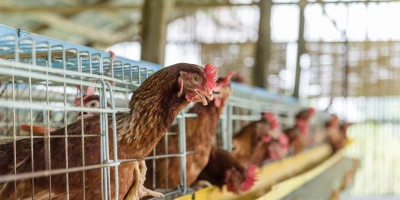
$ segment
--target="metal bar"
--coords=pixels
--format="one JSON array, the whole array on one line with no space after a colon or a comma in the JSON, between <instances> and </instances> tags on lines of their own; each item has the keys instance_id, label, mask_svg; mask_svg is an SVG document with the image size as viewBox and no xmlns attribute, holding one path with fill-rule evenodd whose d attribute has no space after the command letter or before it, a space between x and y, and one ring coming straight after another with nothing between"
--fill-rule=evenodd
<instances>
[{"instance_id":1,"label":"metal bar","mask_svg":"<svg viewBox=\"0 0 400 200\"><path fill-rule=\"evenodd\" d=\"M67 115L67 110L64 110L64 123L65 148L65 155L66 169L68 170L69 159L68 158L68 126L66 117ZM68 172L65 174L66 178L66 192L67 200L69 200L69 176ZM66 49L64 48L62 49L63 53L62 59L63 61L63 67L64 71L67 71L66 66ZM66 82L62 83L64 84L64 107L67 106L66 88L67 87ZM49 152L47 152L45 158L49 160L51 160ZM66 76L65 72L63 75L64 79ZM51 194L50 197L51 199Z\"/></svg>"},{"instance_id":2,"label":"metal bar","mask_svg":"<svg viewBox=\"0 0 400 200\"><path fill-rule=\"evenodd\" d=\"M20 139L29 139L32 137L30 136L16 136L15 138L19 140ZM64 138L64 136L58 135L51 135L47 138ZM0 136L0 139L14 139L14 137L12 136ZM98 134L100 135L90 135L87 134L83 136L85 137L98 137L102 135ZM82 136L80 135L71 135L68 137L73 138L81 138ZM46 137L44 136L31 136L34 138L39 138L43 139Z\"/></svg>"},{"instance_id":3,"label":"metal bar","mask_svg":"<svg viewBox=\"0 0 400 200\"><path fill-rule=\"evenodd\" d=\"M47 67L52 69L51 48L49 44L50 43L45 42L46 45L47 43L48 51L48 57L47 61L48 65ZM51 144L50 135L50 131L47 131L47 133L45 134L47 138L47 143L46 141L47 147L47 151L51 156ZM49 87L48 89L49 84L49 80L48 79L44 79L46 80L46 105L50 105L49 98ZM51 174L49 177L49 197L51 197L51 191L52 185L51 183L52 179ZM47 116L47 122L48 122L47 126L48 130L50 130L50 125L49 110L47 110L48 115ZM46 167L46 169L51 169L51 159L49 159L48 162L45 163ZM46 77L50 76L49 75L48 71L47 73L46 71ZM44 140L46 140L45 137ZM32 102L31 104L33 104Z\"/></svg>"},{"instance_id":4,"label":"metal bar","mask_svg":"<svg viewBox=\"0 0 400 200\"><path fill-rule=\"evenodd\" d=\"M117 138L117 132L116 117L115 113L112 113L112 117L113 143L113 150L114 156L113 154L114 160L114 162L118 162L118 157ZM115 199L118 199L119 193L119 181L118 170L118 166L115 166L114 173L115 179ZM114 95L113 93L111 84L108 82L105 83L107 84L109 91L110 95L110 99L111 109L113 109L115 108Z\"/></svg>"},{"instance_id":5,"label":"metal bar","mask_svg":"<svg viewBox=\"0 0 400 200\"><path fill-rule=\"evenodd\" d=\"M227 149L228 139L228 125L229 127L228 120L228 107L230 106L226 106L223 111L223 113L221 117L220 118L222 131L221 136L223 147L225 149Z\"/></svg>"},{"instance_id":6,"label":"metal bar","mask_svg":"<svg viewBox=\"0 0 400 200\"><path fill-rule=\"evenodd\" d=\"M0 182L7 182L20 180L32 178L44 177L52 175L55 175L69 173L78 172L86 170L98 169L106 167L110 167L115 166L121 164L112 162L110 163L104 164L92 165L80 167L75 167L67 169L60 169L48 170L40 171L32 173L23 173L15 175L4 176L0 176Z\"/></svg>"},{"instance_id":7,"label":"metal bar","mask_svg":"<svg viewBox=\"0 0 400 200\"><path fill-rule=\"evenodd\" d=\"M108 136L106 133L106 129L107 129L106 125L107 123L106 118L106 114L104 113L100 113L100 135L101 133L100 142L100 147L99 151L101 152L101 162L108 163L108 161L106 155L107 155L106 151L108 151L106 141L106 137ZM108 178L107 169L105 168L101 168L101 184L102 198L103 200L108 199ZM107 107L105 102L107 101L103 99L106 97L105 96L105 92L102 90L100 90L100 107Z\"/></svg>"},{"instance_id":8,"label":"metal bar","mask_svg":"<svg viewBox=\"0 0 400 200\"><path fill-rule=\"evenodd\" d=\"M185 115L184 110L181 114L183 117L179 119L178 118L179 136L179 143L180 163L180 185L182 188L182 194L186 194L187 191L186 178L186 134Z\"/></svg>"},{"instance_id":9,"label":"metal bar","mask_svg":"<svg viewBox=\"0 0 400 200\"><path fill-rule=\"evenodd\" d=\"M81 153L82 159L82 166L85 166L85 136L84 121L83 117L81 117L81 130L82 130L81 134L82 140L81 138L82 145L82 149L81 147L82 155ZM81 85L80 88L79 92L80 98L80 107L82 108L84 104L83 103L83 89ZM82 199L86 199L85 196L86 196L85 185L85 181L83 181L82 186ZM78 62L78 71L81 72L82 72L82 67L81 62ZM86 176L85 171L82 171L82 180L85 180ZM80 80L82 81L82 76L80 76ZM80 115L83 116L83 110Z\"/></svg>"},{"instance_id":10,"label":"metal bar","mask_svg":"<svg viewBox=\"0 0 400 200\"><path fill-rule=\"evenodd\" d=\"M231 117L233 114L233 106L232 106L228 103L227 107L228 111L227 118L228 124L228 128L227 133L225 137L226 137L226 143L223 144L223 148L229 151L232 151L232 140L230 136L234 135L233 134L233 119L232 121Z\"/></svg>"},{"instance_id":11,"label":"metal bar","mask_svg":"<svg viewBox=\"0 0 400 200\"><path fill-rule=\"evenodd\" d=\"M1 64L0 72L5 75L9 75L13 74L18 73L19 75L19 76L28 78L30 77L26 74L21 73L20 75L18 72L23 72L22 68L23 69L31 69L39 72L31 72L31 75L40 79L45 79L46 77L45 75L38 73L41 72L47 72L57 74L55 73L63 74L63 76L54 76L54 75L49 77L49 80L54 81L62 81L71 84L76 84L90 86L95 86L99 87L100 85L93 83L83 82L70 78L66 78L67 74L69 76L81 76L81 75L88 78L99 79L103 78L104 79L108 81L112 81L118 83L122 83L126 84L126 82L124 82L118 79L113 79L109 77L100 75L89 74L83 73L85 74L81 74L77 72L69 71L65 71L58 69L46 68L19 63L15 63L5 60L1 60L0 58L0 66ZM21 70L14 69L14 71L9 71L6 66L11 66L16 67L21 69ZM140 85L133 83L130 84L134 86L137 87ZM124 88L117 88L120 90L124 90ZM115 86L112 87L116 88Z\"/></svg>"},{"instance_id":12,"label":"metal bar","mask_svg":"<svg viewBox=\"0 0 400 200\"><path fill-rule=\"evenodd\" d=\"M33 150L34 152L33 143L33 132L32 128L31 128L30 132L31 140L31 151L32 163L31 161L32 172L34 172L34 155ZM32 103L32 79L30 76L29 81L29 101L31 105ZM35 43L33 41L32 48L32 58L35 58L31 60L33 61L32 64L35 65L36 65L36 51L34 51L35 47ZM31 108L29 111L30 120L30 124L31 126L32 127L33 119L32 121L33 115L33 111ZM32 186L32 198L34 198L34 194L35 194L34 190L34 186L33 188ZM33 183L35 183L34 179L32 177L31 181L33 186L36 185ZM30 74L31 70L29 70L29 74Z\"/></svg>"},{"instance_id":13,"label":"metal bar","mask_svg":"<svg viewBox=\"0 0 400 200\"><path fill-rule=\"evenodd\" d=\"M164 155L148 156L144 159L142 160L150 160L155 159L168 158L177 157L185 155L185 156L191 154L195 153L195 151L187 151L186 153L172 154ZM138 159L121 159L120 158L119 163L129 162L138 161Z\"/></svg>"},{"instance_id":14,"label":"metal bar","mask_svg":"<svg viewBox=\"0 0 400 200\"><path fill-rule=\"evenodd\" d=\"M14 136L13 143L14 162L14 174L17 174L17 170L16 149L16 135L15 116L15 107L12 108L13 116L13 138ZM12 99L15 103L15 78L13 73L12 76ZM14 51L16 60L18 63L19 59L19 54L18 49L19 51L19 44L17 41L15 44L15 51ZM15 195L17 192L17 184L15 180L14 182L14 189ZM14 66L12 68L14 71Z\"/></svg>"},{"instance_id":15,"label":"metal bar","mask_svg":"<svg viewBox=\"0 0 400 200\"><path fill-rule=\"evenodd\" d=\"M100 114L104 116L102 123L103 122L104 134L102 134L104 138L104 144L103 151L105 155L105 161L107 164L110 160L109 155L109 134L108 129L109 131L108 119L108 115L104 113ZM105 185L107 195L106 195L110 200L111 198L111 192L110 169L111 168L107 167L105 168L104 169L106 174ZM102 86L100 94L104 94L100 96L100 103L101 107L106 108L107 106L106 90L106 86L105 81L101 80L99 81L102 85ZM118 181L118 179L115 180Z\"/></svg>"},{"instance_id":16,"label":"metal bar","mask_svg":"<svg viewBox=\"0 0 400 200\"><path fill-rule=\"evenodd\" d=\"M81 111L94 112L113 113L122 112L129 112L129 109L125 109L121 108L117 109L113 109L107 108L108 109L96 108L82 108L70 106L64 106L66 107L60 106L49 106L36 103L32 103L31 105L26 105L25 103L21 102L13 102L8 100L4 101L5 100L0 100L0 105L1 103L3 107L8 107L13 108L13 107L22 109L23 108L33 109L38 110L46 110L44 109L53 110L58 110L73 111L77 112Z\"/></svg>"}]
</instances>

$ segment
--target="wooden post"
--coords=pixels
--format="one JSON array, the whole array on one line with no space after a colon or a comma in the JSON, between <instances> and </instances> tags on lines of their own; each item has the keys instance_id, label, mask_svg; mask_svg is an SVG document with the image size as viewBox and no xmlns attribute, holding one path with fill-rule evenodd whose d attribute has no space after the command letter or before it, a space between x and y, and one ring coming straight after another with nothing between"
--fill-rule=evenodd
<instances>
[{"instance_id":1,"label":"wooden post","mask_svg":"<svg viewBox=\"0 0 400 200\"><path fill-rule=\"evenodd\" d=\"M299 5L300 12L299 15L299 23L298 42L298 47L296 63L295 85L294 88L293 96L297 98L299 97L300 84L301 74L300 58L306 51L306 43L304 37L304 31L305 23L304 10L307 2L304 0L300 0Z\"/></svg>"},{"instance_id":2,"label":"wooden post","mask_svg":"<svg viewBox=\"0 0 400 200\"><path fill-rule=\"evenodd\" d=\"M145 0L143 5L142 24L142 41L141 60L147 61L163 65L164 61L165 50L166 40L166 33L168 22L168 18L170 12L171 14L174 4L174 0Z\"/></svg>"},{"instance_id":3,"label":"wooden post","mask_svg":"<svg viewBox=\"0 0 400 200\"><path fill-rule=\"evenodd\" d=\"M253 84L258 87L267 88L266 78L268 70L268 64L270 56L271 42L272 44L271 37L271 29L270 24L271 18L272 0L260 0L259 4L260 14L259 29L259 33L258 40L256 44L256 53L255 60L256 58L256 63L253 69Z\"/></svg>"}]
</instances>

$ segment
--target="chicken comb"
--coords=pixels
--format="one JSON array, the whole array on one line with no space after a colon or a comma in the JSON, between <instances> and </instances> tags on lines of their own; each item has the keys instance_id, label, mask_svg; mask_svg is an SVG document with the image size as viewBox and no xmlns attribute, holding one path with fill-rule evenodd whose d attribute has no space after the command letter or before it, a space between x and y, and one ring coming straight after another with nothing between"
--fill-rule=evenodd
<instances>
[{"instance_id":1,"label":"chicken comb","mask_svg":"<svg viewBox=\"0 0 400 200\"><path fill-rule=\"evenodd\" d=\"M114 61L116 59L116 55L113 51L109 51L111 60ZM113 66L112 64L108 70L108 72L112 72L112 68ZM114 81L109 81L112 87L113 86L115 85Z\"/></svg>"},{"instance_id":2,"label":"chicken comb","mask_svg":"<svg viewBox=\"0 0 400 200\"><path fill-rule=\"evenodd\" d=\"M290 140L289 142L289 140L288 136L282 133L278 136L278 139L280 143L284 148L288 148Z\"/></svg>"},{"instance_id":3,"label":"chicken comb","mask_svg":"<svg viewBox=\"0 0 400 200\"><path fill-rule=\"evenodd\" d=\"M231 79L236 73L237 72L233 71L229 73L226 77L221 80L220 84L224 85L224 86L229 84L231 80Z\"/></svg>"},{"instance_id":4,"label":"chicken comb","mask_svg":"<svg viewBox=\"0 0 400 200\"><path fill-rule=\"evenodd\" d=\"M94 94L94 90L95 90L93 86L88 86L86 90L85 96L95 95ZM76 86L79 91L81 91L81 85L78 85Z\"/></svg>"},{"instance_id":5,"label":"chicken comb","mask_svg":"<svg viewBox=\"0 0 400 200\"><path fill-rule=\"evenodd\" d=\"M332 115L332 116L329 122L328 121L329 126L331 126L338 125L340 122L340 120L338 116L336 115Z\"/></svg>"},{"instance_id":6,"label":"chicken comb","mask_svg":"<svg viewBox=\"0 0 400 200\"><path fill-rule=\"evenodd\" d=\"M272 139L270 135L268 134L264 134L261 138L261 140L265 143L269 143Z\"/></svg>"},{"instance_id":7,"label":"chicken comb","mask_svg":"<svg viewBox=\"0 0 400 200\"><path fill-rule=\"evenodd\" d=\"M241 187L242 191L246 191L250 189L254 184L257 179L256 180L257 172L257 166L255 165L250 165L247 170L246 175L246 177L244 181L242 182Z\"/></svg>"},{"instance_id":8,"label":"chicken comb","mask_svg":"<svg viewBox=\"0 0 400 200\"><path fill-rule=\"evenodd\" d=\"M218 73L217 67L215 65L211 64L206 64L204 70L205 73L207 77L207 87L209 90L213 90L216 85L216 81Z\"/></svg>"},{"instance_id":9,"label":"chicken comb","mask_svg":"<svg viewBox=\"0 0 400 200\"><path fill-rule=\"evenodd\" d=\"M92 86L88 86L86 90L86 96L89 96L94 95L95 88Z\"/></svg>"},{"instance_id":10,"label":"chicken comb","mask_svg":"<svg viewBox=\"0 0 400 200\"><path fill-rule=\"evenodd\" d=\"M83 96L83 99L87 98L86 97L94 95L95 88L92 86L88 86L86 90L86 92ZM74 101L75 106L79 106L80 104L80 97L77 97ZM80 92L81 90L81 85L77 85L77 88Z\"/></svg>"},{"instance_id":11,"label":"chicken comb","mask_svg":"<svg viewBox=\"0 0 400 200\"><path fill-rule=\"evenodd\" d=\"M308 135L308 121L302 120L296 120L296 125L300 130L300 132L304 135Z\"/></svg>"},{"instance_id":12,"label":"chicken comb","mask_svg":"<svg viewBox=\"0 0 400 200\"><path fill-rule=\"evenodd\" d=\"M275 117L274 113L270 112L265 112L263 115L265 119L270 120L276 119L275 118Z\"/></svg>"},{"instance_id":13,"label":"chicken comb","mask_svg":"<svg viewBox=\"0 0 400 200\"><path fill-rule=\"evenodd\" d=\"M346 129L355 123L348 122L344 122L342 126L345 130Z\"/></svg>"},{"instance_id":14,"label":"chicken comb","mask_svg":"<svg viewBox=\"0 0 400 200\"><path fill-rule=\"evenodd\" d=\"M264 116L265 120L266 118L267 120L270 124L273 129L277 128L279 127L279 123L276 117L275 118L275 114L271 112L265 112L263 116Z\"/></svg>"},{"instance_id":15,"label":"chicken comb","mask_svg":"<svg viewBox=\"0 0 400 200\"><path fill-rule=\"evenodd\" d=\"M109 51L111 60L115 60L116 56L116 55L113 51Z\"/></svg>"},{"instance_id":16,"label":"chicken comb","mask_svg":"<svg viewBox=\"0 0 400 200\"><path fill-rule=\"evenodd\" d=\"M245 82L245 78L241 73L237 73L235 77L234 77L232 81L234 81L240 83L244 83Z\"/></svg>"}]
</instances>

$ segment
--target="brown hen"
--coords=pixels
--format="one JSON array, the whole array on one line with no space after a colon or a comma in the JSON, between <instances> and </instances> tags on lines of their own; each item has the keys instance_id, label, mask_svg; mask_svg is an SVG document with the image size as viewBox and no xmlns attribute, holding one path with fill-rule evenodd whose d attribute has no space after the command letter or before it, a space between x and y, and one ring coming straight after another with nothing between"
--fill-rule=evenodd
<instances>
[{"instance_id":1,"label":"brown hen","mask_svg":"<svg viewBox=\"0 0 400 200\"><path fill-rule=\"evenodd\" d=\"M342 132L340 124L340 120L336 115L332 115L331 119L326 123L327 137L328 135L329 142L332 148L333 152L334 153L343 148L345 143L346 138Z\"/></svg>"},{"instance_id":2,"label":"brown hen","mask_svg":"<svg viewBox=\"0 0 400 200\"><path fill-rule=\"evenodd\" d=\"M260 120L252 122L243 127L240 131L233 136L233 144L234 148L232 154L238 161L241 165L247 168L252 164L254 164L254 158L257 157L257 160L264 160L265 156L267 152L262 150L258 151L256 156L254 155L255 151L262 145L260 142L263 135L267 135L271 130L271 126L266 118L263 115ZM264 158L259 158L260 155Z\"/></svg>"},{"instance_id":3,"label":"brown hen","mask_svg":"<svg viewBox=\"0 0 400 200\"><path fill-rule=\"evenodd\" d=\"M315 112L316 112L314 108L309 108L299 112L295 117L295 125L291 128L284 130L284 133L288 136L290 145L293 149L293 153L296 154L306 149L306 147L310 144L311 140L311 139L309 135L309 123L311 119L315 114Z\"/></svg>"},{"instance_id":4,"label":"brown hen","mask_svg":"<svg viewBox=\"0 0 400 200\"><path fill-rule=\"evenodd\" d=\"M196 179L202 170L207 164L213 142L215 138L216 131L220 116L230 94L230 79L233 73L230 73L227 77L218 79L217 81L217 85L214 90L214 100L206 106L195 104L187 113L197 113L197 118L185 118L186 132L186 147L187 151L195 151L195 153L186 156L186 185L190 186ZM157 159L156 166L150 161L145 162L151 172L152 171L155 166L156 167L156 180L155 184L156 188L168 189L175 188L180 184L180 158ZM175 154L179 153L179 135L168 135L168 146L166 146L165 141L166 138L163 138L156 147L156 154L159 155L165 154L166 150L170 154ZM149 187L153 186L153 174L148 172L146 180L145 186ZM177 133L179 130L178 125L170 127L169 132L173 132Z\"/></svg>"},{"instance_id":5,"label":"brown hen","mask_svg":"<svg viewBox=\"0 0 400 200\"><path fill-rule=\"evenodd\" d=\"M209 160L205 168L201 172L197 179L198 182L205 181L217 186L221 189L223 185L226 185L228 191L237 194L246 191L251 188L254 184L256 180L256 174L257 166L253 165L246 169L231 155L231 153L215 146L214 145L211 151Z\"/></svg>"}]
</instances>

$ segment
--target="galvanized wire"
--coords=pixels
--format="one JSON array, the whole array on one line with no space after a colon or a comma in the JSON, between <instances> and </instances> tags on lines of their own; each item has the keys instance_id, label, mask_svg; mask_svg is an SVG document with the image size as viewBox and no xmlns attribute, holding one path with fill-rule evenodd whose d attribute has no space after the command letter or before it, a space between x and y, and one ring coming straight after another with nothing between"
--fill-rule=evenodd
<instances>
[{"instance_id":1,"label":"galvanized wire","mask_svg":"<svg viewBox=\"0 0 400 200\"><path fill-rule=\"evenodd\" d=\"M63 42L35 35L22 39L15 35L0 36L0 79L5 83L0 98L0 111L6 110L5 116L0 121L10 128L4 133L0 131L0 142L11 139L14 144L14 156L18 150L15 141L26 138L31 139L31 156L34 156L33 139L42 138L46 140L45 145L46 171L34 171L34 157L31 162L32 172L22 174L18 173L8 176L0 176L0 182L14 181L16 187L17 180L32 179L45 176L49 177L49 195L51 195L51 177L58 174L66 174L66 187L67 199L70 192L68 174L75 172L82 172L82 179L86 179L85 170L100 169L102 177L102 199L117 198L119 189L118 178L118 167L120 163L136 161L133 159L120 160L117 155L116 130L116 112L129 112L128 104L130 95L142 82L161 67L147 63L131 61L118 57L114 61L109 58L109 53ZM241 84L233 83L231 96L220 120L221 128L218 134L222 139L222 148L232 150L232 137L239 127L236 122L248 122L260 119L259 112L268 111L288 115L290 119L302 106L294 99L273 94L261 89L248 86ZM166 158L180 158L180 174L181 186L168 194L185 194L191 191L186 184L186 156L192 152L186 152L185 119L197 115L183 112L176 119L179 126L179 154L173 154L167 150L163 156L154 154L145 159L152 159L155 167L155 159ZM77 135L67 135L67 125L74 121L74 114L80 112L83 117L83 112L94 112L100 114L100 133L88 135L83 131ZM86 165L84 148L86 144L84 139L88 137L100 137L101 143L101 163L94 165ZM65 138L65 161L67 165L64 169L51 169L52 163L50 157L52 149L51 138ZM68 139L81 138L82 142L82 166L76 167L68 167ZM94 87L100 97L100 108L89 108L83 107L83 90L87 87ZM33 135L33 129L27 135L19 131L19 125L23 124L47 126L48 130L43 136ZM64 128L64 135L50 135L50 128ZM113 158L109 155L110 145L109 134L112 134ZM77 107L73 104L74 97L79 97L81 106ZM82 91L76 96L76 85L80 85ZM115 186L110 186L111 176L115 176ZM115 197L111 197L111 187L115 187ZM86 198L84 181L82 187L83 191L82 198ZM156 183L155 170L147 172L152 174ZM292 125L294 121L287 120L284 124ZM241 109L243 113L236 113L233 109ZM166 147L168 143L168 134L165 138ZM110 102L111 108L107 108L107 102ZM84 119L80 120L83 129ZM14 169L17 164L14 157ZM113 167L114 174L109 173ZM35 192L32 188L32 199ZM9 135L8 130L13 131ZM114 85L109 84L114 81Z\"/></svg>"}]
</instances>

